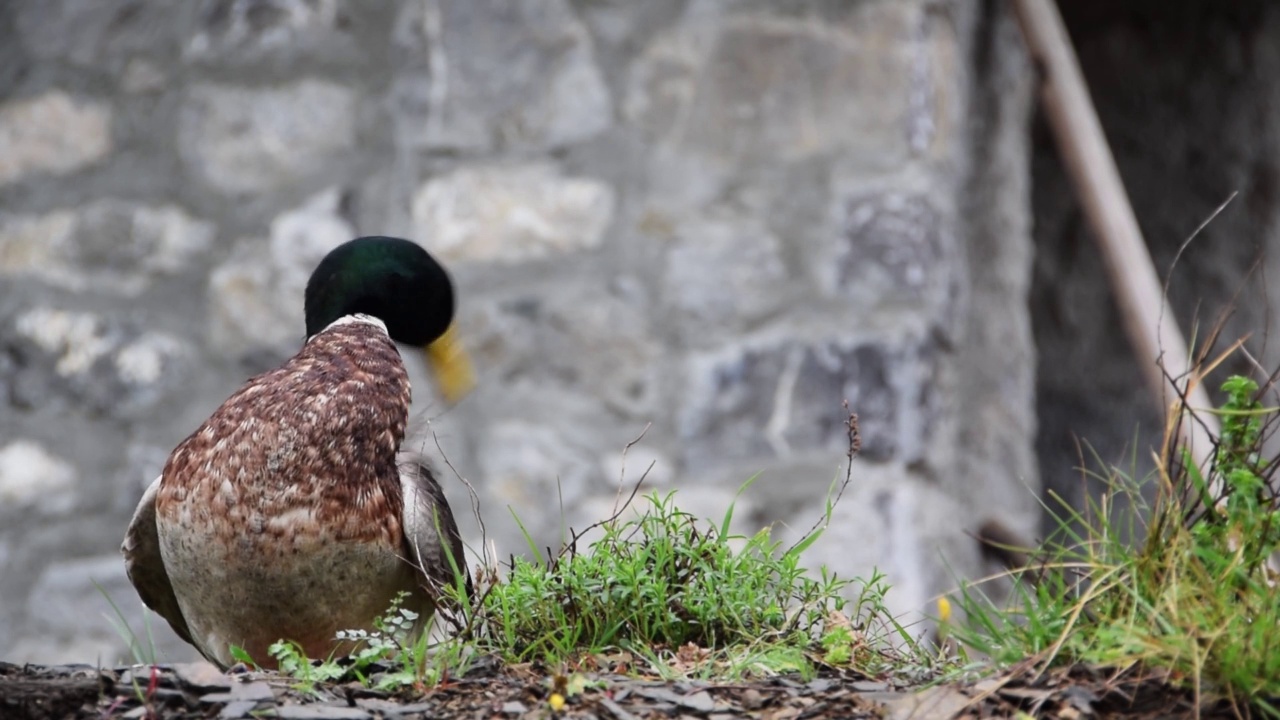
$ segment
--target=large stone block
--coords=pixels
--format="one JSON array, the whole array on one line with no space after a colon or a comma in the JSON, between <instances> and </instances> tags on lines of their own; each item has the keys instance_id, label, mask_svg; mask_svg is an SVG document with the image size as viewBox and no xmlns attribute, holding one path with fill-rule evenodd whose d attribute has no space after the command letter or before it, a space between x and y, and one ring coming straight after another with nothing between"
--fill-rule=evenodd
<instances>
[{"instance_id":1,"label":"large stone block","mask_svg":"<svg viewBox=\"0 0 1280 720\"><path fill-rule=\"evenodd\" d=\"M717 207L710 212L672 223L666 237L661 239L665 252L659 299L666 309L664 326L678 329L684 344L703 347L733 337L779 310L788 299L790 274L783 260L781 242L765 225L760 216Z\"/></svg>"},{"instance_id":2,"label":"large stone block","mask_svg":"<svg viewBox=\"0 0 1280 720\"><path fill-rule=\"evenodd\" d=\"M118 200L100 200L81 207L64 209L41 215L17 215L0 212L0 276L15 277L31 276L59 287L74 291L92 290L133 296L141 293L154 278L183 272L212 245L216 228L210 223L195 219L179 207L171 205L153 206Z\"/></svg>"},{"instance_id":3,"label":"large stone block","mask_svg":"<svg viewBox=\"0 0 1280 720\"><path fill-rule=\"evenodd\" d=\"M341 65L348 68L367 63L377 55L360 43L366 35L381 29L381 20L390 10L393 4L371 0L240 0L204 3L193 23L193 31L184 38L182 58L192 63L239 67L306 63L313 68L319 65Z\"/></svg>"},{"instance_id":4,"label":"large stone block","mask_svg":"<svg viewBox=\"0 0 1280 720\"><path fill-rule=\"evenodd\" d=\"M55 515L64 514L74 507L77 495L75 491L76 473L71 463L53 455L39 443L24 439L16 439L0 447L0 512L8 513L34 511L43 515Z\"/></svg>"},{"instance_id":5,"label":"large stone block","mask_svg":"<svg viewBox=\"0 0 1280 720\"><path fill-rule=\"evenodd\" d=\"M950 221L925 194L897 191L844 193L837 189L835 213L840 221L836 236L823 239L821 252L813 253L810 264L824 291L850 299L862 313L886 307L904 306L926 311L943 311L953 299L954 287L960 269L956 261L958 243Z\"/></svg>"},{"instance_id":6,"label":"large stone block","mask_svg":"<svg viewBox=\"0 0 1280 720\"><path fill-rule=\"evenodd\" d=\"M480 470L486 480L489 496L516 510L521 520L539 531L554 524L554 508L559 506L562 498L579 499L593 486L598 467L593 461L591 450L560 428L535 419L518 420L501 420L490 424L483 433L482 446L485 450L480 456Z\"/></svg>"},{"instance_id":7,"label":"large stone block","mask_svg":"<svg viewBox=\"0 0 1280 720\"><path fill-rule=\"evenodd\" d=\"M105 158L112 151L111 114L108 106L100 102L74 98L59 89L38 96L12 100L0 106L0 187L39 174L64 175L87 167Z\"/></svg>"},{"instance_id":8,"label":"large stone block","mask_svg":"<svg viewBox=\"0 0 1280 720\"><path fill-rule=\"evenodd\" d=\"M130 517L145 490L160 474L174 446L167 444L159 445L154 442L134 442L129 443L125 449L122 461L111 475L111 483L115 491L110 499L111 509L122 517ZM182 423L175 422L163 436L177 438L180 432L189 429L194 432L195 426L188 428Z\"/></svg>"},{"instance_id":9,"label":"large stone block","mask_svg":"<svg viewBox=\"0 0 1280 720\"><path fill-rule=\"evenodd\" d=\"M119 69L126 59L136 54L163 52L177 48L178 29L188 9L197 3L141 3L130 0L50 0L45 2L14 3L16 37L33 57L49 62L68 61L77 66L95 69Z\"/></svg>"},{"instance_id":10,"label":"large stone block","mask_svg":"<svg viewBox=\"0 0 1280 720\"><path fill-rule=\"evenodd\" d=\"M189 169L219 191L230 193L254 193L316 182L314 178L336 167L355 145L357 96L351 89L325 80L309 79L278 87L249 89L234 85L207 83L194 86L184 101L179 120L179 153Z\"/></svg>"},{"instance_id":11,"label":"large stone block","mask_svg":"<svg viewBox=\"0 0 1280 720\"><path fill-rule=\"evenodd\" d=\"M164 620L145 609L125 573L123 560L117 552L111 552L90 558L63 560L48 564L30 591L26 607L28 622L22 633L27 637L12 648L12 661L44 663L100 661L109 667L119 662L132 663L135 658L125 649L132 640L144 658L165 662L190 660L196 658L196 651L177 637Z\"/></svg>"},{"instance_id":12,"label":"large stone block","mask_svg":"<svg viewBox=\"0 0 1280 720\"><path fill-rule=\"evenodd\" d=\"M687 387L678 425L688 464L696 469L719 463L751 464L813 452L841 452L847 448L846 399L860 420L863 458L867 460L913 462L923 458L933 422L929 396L922 389L935 378L940 357L932 342L910 339L896 343L869 339L836 339L812 342L783 339L735 346L725 350L694 355L688 365Z\"/></svg>"},{"instance_id":13,"label":"large stone block","mask_svg":"<svg viewBox=\"0 0 1280 720\"><path fill-rule=\"evenodd\" d=\"M135 58L126 65L120 79L120 89L126 93L133 95L154 94L164 90L170 78L169 74L159 64L140 58Z\"/></svg>"},{"instance_id":14,"label":"large stone block","mask_svg":"<svg viewBox=\"0 0 1280 720\"><path fill-rule=\"evenodd\" d=\"M912 3L894 3L894 11L871 14L867 23L819 24L807 20L750 15L717 18L715 13L690 13L691 20L657 38L642 54L633 68L625 109L628 117L655 138L728 168L801 160L825 153L842 153L862 160L868 168L891 167L909 156L908 134L903 124L908 114L912 67L908 29L919 11Z\"/></svg>"},{"instance_id":15,"label":"large stone block","mask_svg":"<svg viewBox=\"0 0 1280 720\"><path fill-rule=\"evenodd\" d=\"M596 248L613 219L615 193L608 184L591 178L563 176L553 165L539 163L524 165L488 165L464 167L425 182L413 198L412 211L415 233L422 243L449 261L510 263Z\"/></svg>"},{"instance_id":16,"label":"large stone block","mask_svg":"<svg viewBox=\"0 0 1280 720\"><path fill-rule=\"evenodd\" d=\"M146 412L182 385L196 352L189 342L174 335L148 328L141 320L40 306L21 311L0 323L0 346L8 351L9 360L5 377L10 405L25 409L78 408L113 419L145 417Z\"/></svg>"},{"instance_id":17,"label":"large stone block","mask_svg":"<svg viewBox=\"0 0 1280 720\"><path fill-rule=\"evenodd\" d=\"M653 327L647 308L647 295L634 293L636 283L623 278L611 283L569 284L557 291L515 294L462 307L461 325L485 377L501 383L531 381L570 392L583 392L603 402L610 410L627 417L652 419L663 394L660 382L665 350Z\"/></svg>"},{"instance_id":18,"label":"large stone block","mask_svg":"<svg viewBox=\"0 0 1280 720\"><path fill-rule=\"evenodd\" d=\"M230 259L215 269L210 278L210 339L220 351L235 356L263 350L283 356L292 355L305 339L303 296L309 275L331 249L355 237L355 230L341 212L342 191L332 188L311 198L298 207L281 213L271 221L268 238L245 238L239 241Z\"/></svg>"},{"instance_id":19,"label":"large stone block","mask_svg":"<svg viewBox=\"0 0 1280 720\"><path fill-rule=\"evenodd\" d=\"M419 71L400 75L393 91L394 112L408 142L418 147L478 150L558 148L593 137L611 125L613 114L610 92L595 62L590 35L565 0L525 0L515 3L498 0L441 0L403 5L396 32L397 43L417 55Z\"/></svg>"},{"instance_id":20,"label":"large stone block","mask_svg":"<svg viewBox=\"0 0 1280 720\"><path fill-rule=\"evenodd\" d=\"M605 482L608 488L614 490L615 498L620 487L623 494L629 492L636 483L642 483L643 493L655 491L664 492L671 487L677 478L677 467L673 458L653 445L647 444L638 436L640 442L600 454L600 476Z\"/></svg>"}]
</instances>

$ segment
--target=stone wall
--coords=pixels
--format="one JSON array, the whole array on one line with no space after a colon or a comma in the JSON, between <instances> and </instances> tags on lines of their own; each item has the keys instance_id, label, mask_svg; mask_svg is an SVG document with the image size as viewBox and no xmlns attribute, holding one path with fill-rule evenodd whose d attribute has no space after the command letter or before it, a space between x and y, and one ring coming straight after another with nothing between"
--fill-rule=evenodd
<instances>
[{"instance_id":1,"label":"stone wall","mask_svg":"<svg viewBox=\"0 0 1280 720\"><path fill-rule=\"evenodd\" d=\"M360 233L412 236L447 260L461 289L461 330L479 366L479 391L446 412L412 359L423 444L475 484L488 536L500 557L525 547L508 507L545 546L608 512L624 478L622 448L643 434L626 455L625 481L641 476L695 513L719 517L743 481L759 474L735 514L743 532L775 522L784 541L816 520L845 459L844 399L861 415L864 444L850 487L810 560L847 574L887 571L895 610L917 613L960 575L982 570L969 531L993 516L1024 532L1037 524L1033 352L1027 299L1031 274L1029 155L1030 76L1016 30L1000 3L932 0L520 0L125 2L121 0L24 0L0 5L0 583L0 643L9 661L116 661L123 645L108 621L108 596L140 632L141 614L116 550L132 507L171 449L247 376L285 359L302 341L301 292L310 269L330 247ZM445 485L473 549L483 547L464 485L448 472ZM161 657L186 658L192 652L156 626Z\"/></svg>"}]
</instances>

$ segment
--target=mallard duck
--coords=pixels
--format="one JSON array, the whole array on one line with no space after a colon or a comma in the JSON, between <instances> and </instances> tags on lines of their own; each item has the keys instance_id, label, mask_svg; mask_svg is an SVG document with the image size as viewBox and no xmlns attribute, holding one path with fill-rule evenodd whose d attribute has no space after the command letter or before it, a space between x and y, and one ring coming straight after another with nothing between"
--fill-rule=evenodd
<instances>
[{"instance_id":1,"label":"mallard duck","mask_svg":"<svg viewBox=\"0 0 1280 720\"><path fill-rule=\"evenodd\" d=\"M351 651L352 645L334 640L340 630L370 629L401 592L409 593L404 606L427 618L434 611L439 589L464 575L468 593L471 588L457 526L438 482L420 456L402 450L411 398L409 378L395 342L424 348L447 402L456 401L472 384L470 365L451 331L454 308L453 286L444 268L418 244L398 238L360 237L329 252L310 277L304 295L307 340L297 354L275 369L252 378L177 446L138 504L122 545L128 576L145 604L167 620L176 633L224 669L235 662L229 647L240 646L258 663L269 663L268 647L281 638L297 642L310 658Z\"/></svg>"}]
</instances>

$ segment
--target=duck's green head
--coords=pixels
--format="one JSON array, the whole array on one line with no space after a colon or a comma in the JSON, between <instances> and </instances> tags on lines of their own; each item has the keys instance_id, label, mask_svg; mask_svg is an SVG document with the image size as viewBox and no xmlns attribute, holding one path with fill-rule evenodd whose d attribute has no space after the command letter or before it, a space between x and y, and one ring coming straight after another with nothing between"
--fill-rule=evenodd
<instances>
[{"instance_id":1,"label":"duck's green head","mask_svg":"<svg viewBox=\"0 0 1280 720\"><path fill-rule=\"evenodd\" d=\"M359 313L376 317L386 325L390 337L397 342L424 348L445 399L453 404L473 386L473 376L470 363L452 328L455 305L453 285L447 272L425 249L409 240L379 236L368 236L354 239L335 248L319 264L307 283L304 301L307 336L312 336L339 318Z\"/></svg>"}]
</instances>

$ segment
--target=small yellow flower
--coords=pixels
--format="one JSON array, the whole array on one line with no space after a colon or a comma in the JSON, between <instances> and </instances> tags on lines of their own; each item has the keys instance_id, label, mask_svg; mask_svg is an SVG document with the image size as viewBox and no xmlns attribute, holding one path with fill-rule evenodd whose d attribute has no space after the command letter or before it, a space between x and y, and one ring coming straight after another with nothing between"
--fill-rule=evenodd
<instances>
[{"instance_id":1,"label":"small yellow flower","mask_svg":"<svg viewBox=\"0 0 1280 720\"><path fill-rule=\"evenodd\" d=\"M553 712L559 712L564 706L566 702L564 696L559 693L553 693L548 697L548 702Z\"/></svg>"},{"instance_id":2,"label":"small yellow flower","mask_svg":"<svg viewBox=\"0 0 1280 720\"><path fill-rule=\"evenodd\" d=\"M949 623L952 615L952 609L948 598L942 597L937 600L937 604L939 619L941 623Z\"/></svg>"}]
</instances>

